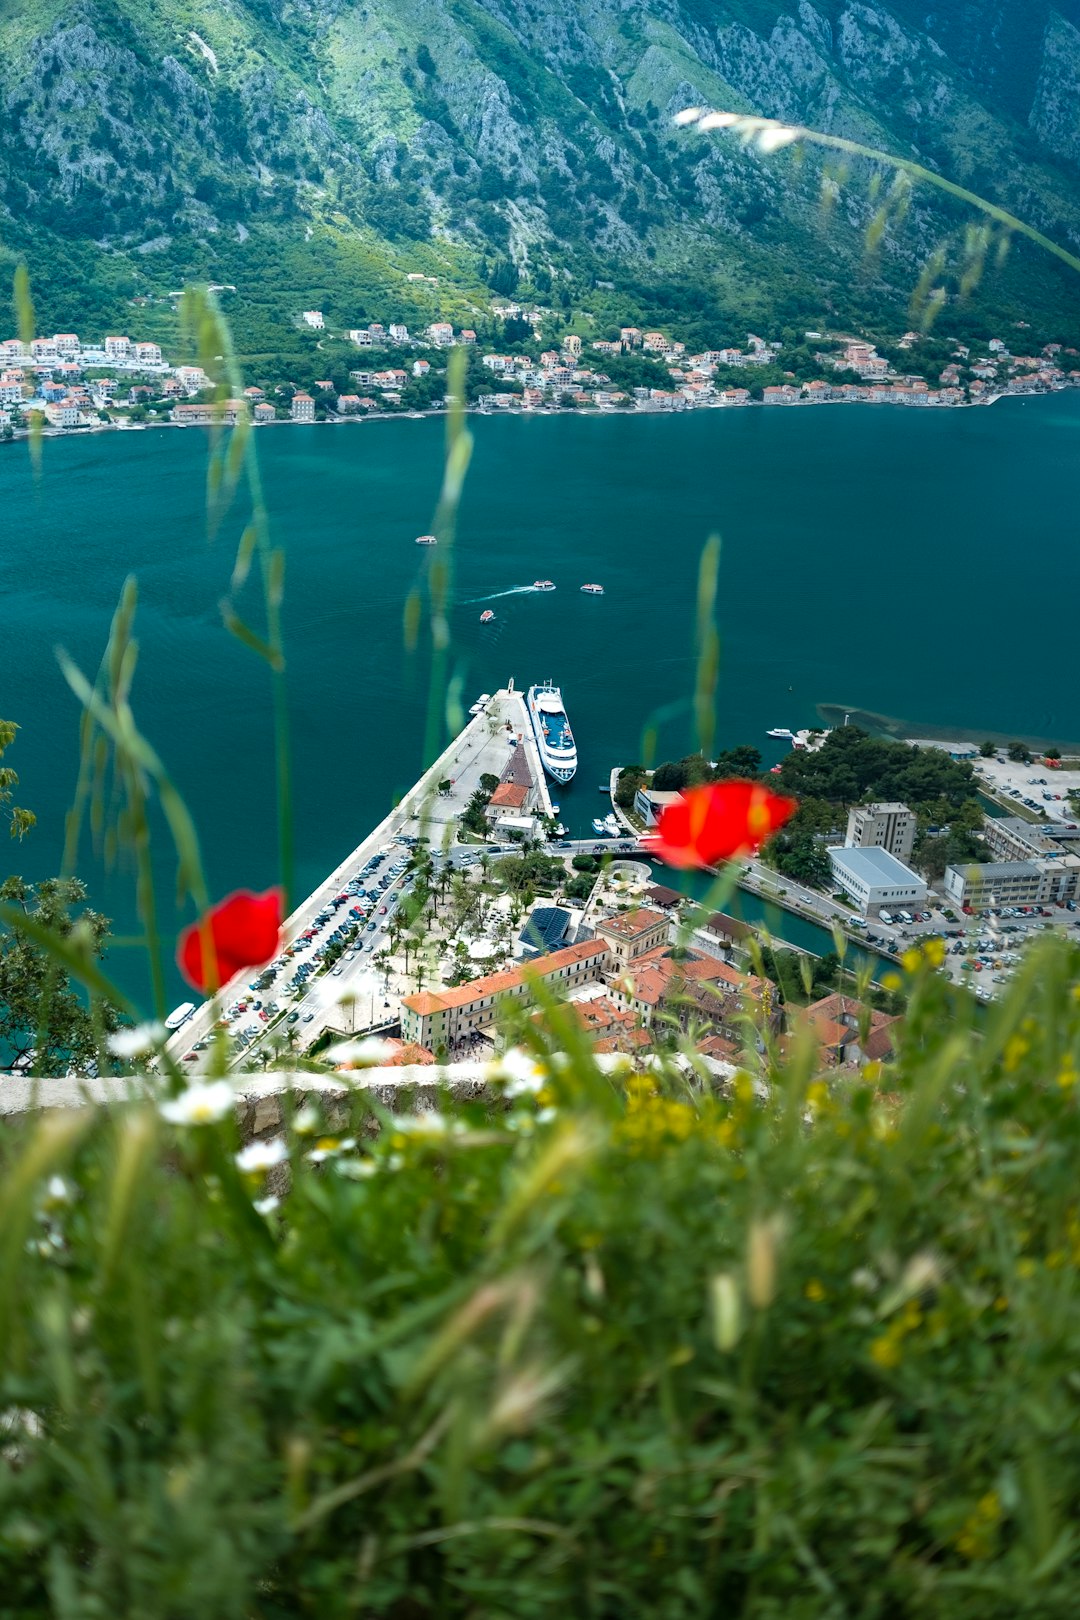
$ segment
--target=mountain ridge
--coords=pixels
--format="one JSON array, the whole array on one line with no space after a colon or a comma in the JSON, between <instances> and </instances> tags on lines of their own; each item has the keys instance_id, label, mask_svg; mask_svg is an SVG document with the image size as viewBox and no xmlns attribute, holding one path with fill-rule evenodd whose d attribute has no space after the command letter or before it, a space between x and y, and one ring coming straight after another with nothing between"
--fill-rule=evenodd
<instances>
[{"instance_id":1,"label":"mountain ridge","mask_svg":"<svg viewBox=\"0 0 1080 1620\"><path fill-rule=\"evenodd\" d=\"M240 346L258 351L295 345L297 312L320 299L334 321L475 312L520 283L535 299L659 319L673 309L722 329L737 319L865 321L877 313L902 323L911 289L934 249L945 243L944 285L957 294L976 217L924 186L887 223L877 252L866 253L866 230L876 210L872 164L837 165L826 153L761 153L673 127L673 112L695 102L780 117L912 157L1016 213L1064 245L1080 249L1080 1L992 0L985 6L881 0L348 0L12 0L0 21L0 241L9 257L27 259L43 323L114 322L137 297L164 323L168 292L192 277L235 283ZM984 323L1024 314L1058 337L1077 330L1069 273L1024 245L954 315ZM409 291L408 268L438 277L438 291ZM835 204L822 214L823 186ZM614 281L611 300L595 284Z\"/></svg>"}]
</instances>

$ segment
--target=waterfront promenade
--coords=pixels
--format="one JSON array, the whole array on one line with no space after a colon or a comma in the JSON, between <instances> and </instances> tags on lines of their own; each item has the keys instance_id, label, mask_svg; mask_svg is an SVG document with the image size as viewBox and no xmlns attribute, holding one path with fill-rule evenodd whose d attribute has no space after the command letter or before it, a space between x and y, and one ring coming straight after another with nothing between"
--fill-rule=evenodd
<instances>
[{"instance_id":1,"label":"waterfront promenade","mask_svg":"<svg viewBox=\"0 0 1080 1620\"><path fill-rule=\"evenodd\" d=\"M551 814L551 805L526 710L524 695L511 684L494 693L482 711L474 716L392 810L289 916L282 927L283 944L296 939L374 855L381 853L399 837L425 837L434 853L453 841L461 815L485 774L499 776L510 754L510 743L522 738L537 781L545 814ZM205 1001L169 1040L168 1049L174 1058L188 1052L196 1041L208 1039L215 1020L258 973L246 968L222 989L216 1001ZM346 990L349 979L372 973L371 958L384 942L389 916L370 934L365 933L365 949L340 987ZM308 1046L321 1030L323 1018L318 1029L310 1022L304 1030L304 1044ZM438 791L441 781L451 783L445 794Z\"/></svg>"}]
</instances>

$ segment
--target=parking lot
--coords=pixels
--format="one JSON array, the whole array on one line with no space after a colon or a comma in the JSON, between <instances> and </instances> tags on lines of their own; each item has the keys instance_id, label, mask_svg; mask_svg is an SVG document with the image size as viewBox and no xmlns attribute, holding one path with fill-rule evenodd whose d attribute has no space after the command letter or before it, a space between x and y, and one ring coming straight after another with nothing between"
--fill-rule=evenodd
<instances>
[{"instance_id":1,"label":"parking lot","mask_svg":"<svg viewBox=\"0 0 1080 1620\"><path fill-rule=\"evenodd\" d=\"M1077 820L1069 806L1070 795L1080 794L1080 770L1061 767L1056 768L1038 759L1029 764L1012 761L1000 754L994 758L974 760L977 775L1001 799L1014 802L1032 812L1043 812L1051 820L1074 824Z\"/></svg>"}]
</instances>

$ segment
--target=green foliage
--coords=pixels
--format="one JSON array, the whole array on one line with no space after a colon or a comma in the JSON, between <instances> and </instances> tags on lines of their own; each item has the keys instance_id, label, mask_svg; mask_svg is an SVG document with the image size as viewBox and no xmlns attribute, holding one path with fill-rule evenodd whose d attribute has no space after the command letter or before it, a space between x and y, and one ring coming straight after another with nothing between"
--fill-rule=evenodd
<instances>
[{"instance_id":1,"label":"green foliage","mask_svg":"<svg viewBox=\"0 0 1080 1620\"><path fill-rule=\"evenodd\" d=\"M1032 759L1031 751L1024 742L1016 741L1009 745L1007 752L1009 760L1025 764L1030 764Z\"/></svg>"},{"instance_id":2,"label":"green foliage","mask_svg":"<svg viewBox=\"0 0 1080 1620\"><path fill-rule=\"evenodd\" d=\"M632 808L638 791L647 782L647 773L643 766L628 766L621 770L617 780L615 794L615 803L621 808L628 810Z\"/></svg>"},{"instance_id":3,"label":"green foliage","mask_svg":"<svg viewBox=\"0 0 1080 1620\"><path fill-rule=\"evenodd\" d=\"M559 858L546 855L543 851L533 849L524 851L521 855L506 856L496 861L493 868L493 878L512 895L523 896L541 891L551 893L560 887L566 875L564 864Z\"/></svg>"},{"instance_id":4,"label":"green foliage","mask_svg":"<svg viewBox=\"0 0 1080 1620\"><path fill-rule=\"evenodd\" d=\"M870 799L904 802L913 807L941 799L958 808L976 795L972 766L951 760L944 750L912 748L906 744L869 736L858 727L850 725L834 729L817 752L794 750L783 760L778 780L783 790L800 798L811 797L847 805Z\"/></svg>"},{"instance_id":5,"label":"green foliage","mask_svg":"<svg viewBox=\"0 0 1080 1620\"><path fill-rule=\"evenodd\" d=\"M943 984L917 970L901 1053L882 1085L842 1072L816 1084L799 1044L720 1095L671 1066L613 1087L581 1049L548 1071L544 1098L442 1104L440 1116L407 1130L356 1092L321 1141L285 1125L291 1176L279 1210L256 1214L266 1177L237 1167L233 1124L166 1130L150 1106L9 1130L0 1160L0 1402L5 1428L3 1604L19 1620L52 1620L59 1590L69 1614L414 1616L456 1620L480 1613L530 1620L588 1612L590 1591L608 1593L599 1610L695 1620L729 1601L755 1620L867 1612L962 1620L1068 1615L1080 1600L1070 1518L1080 1484L1071 1380L1080 1346L1080 1221L1072 1166L1080 1149L1078 953L1048 944L976 1041L958 1027ZM566 1038L558 1010L546 1015L561 1051Z\"/></svg>"},{"instance_id":6,"label":"green foliage","mask_svg":"<svg viewBox=\"0 0 1080 1620\"><path fill-rule=\"evenodd\" d=\"M86 888L76 879L46 879L33 886L13 875L0 883L0 903L6 910L0 925L0 1055L0 1068L11 1068L18 1057L34 1052L33 1071L44 1074L63 1073L70 1064L82 1065L98 1057L105 1034L118 1028L117 1012L108 1000L95 998L89 1006L73 990L69 976L35 935L39 929L72 947L84 963L99 963L108 945L109 921L86 906ZM25 916L33 931L19 926Z\"/></svg>"},{"instance_id":7,"label":"green foliage","mask_svg":"<svg viewBox=\"0 0 1080 1620\"><path fill-rule=\"evenodd\" d=\"M691 754L678 761L661 763L655 770L649 786L659 791L675 791L712 781L720 781L732 779L756 779L761 773L761 752L750 745L739 745L734 748L720 752L715 761L710 762L700 753Z\"/></svg>"}]
</instances>

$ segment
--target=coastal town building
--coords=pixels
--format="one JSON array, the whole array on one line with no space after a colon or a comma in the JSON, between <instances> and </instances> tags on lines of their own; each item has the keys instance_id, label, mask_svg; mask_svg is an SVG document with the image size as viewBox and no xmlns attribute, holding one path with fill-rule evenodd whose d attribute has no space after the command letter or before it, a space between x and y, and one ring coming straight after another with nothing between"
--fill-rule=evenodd
<instances>
[{"instance_id":1,"label":"coastal town building","mask_svg":"<svg viewBox=\"0 0 1080 1620\"><path fill-rule=\"evenodd\" d=\"M593 924L595 936L606 943L615 962L621 967L628 966L640 957L666 943L670 937L671 925L669 917L662 912L644 908L637 908L628 912L606 918Z\"/></svg>"},{"instance_id":2,"label":"coastal town building","mask_svg":"<svg viewBox=\"0 0 1080 1620\"><path fill-rule=\"evenodd\" d=\"M657 790L645 785L637 789L634 801L634 810L648 828L655 827L664 809L681 800L682 794L676 790Z\"/></svg>"},{"instance_id":3,"label":"coastal town building","mask_svg":"<svg viewBox=\"0 0 1080 1620\"><path fill-rule=\"evenodd\" d=\"M849 811L844 843L846 847L883 849L905 864L910 860L917 828L917 818L908 806L898 802L888 803L874 803L853 806Z\"/></svg>"},{"instance_id":4,"label":"coastal town building","mask_svg":"<svg viewBox=\"0 0 1080 1620\"><path fill-rule=\"evenodd\" d=\"M313 397L305 392L298 392L292 398L290 412L292 420L298 422L313 422L315 418L315 402Z\"/></svg>"},{"instance_id":5,"label":"coastal town building","mask_svg":"<svg viewBox=\"0 0 1080 1620\"><path fill-rule=\"evenodd\" d=\"M322 330L326 327L322 311L316 310L308 310L302 312L302 319L305 325L314 330Z\"/></svg>"},{"instance_id":6,"label":"coastal town building","mask_svg":"<svg viewBox=\"0 0 1080 1620\"><path fill-rule=\"evenodd\" d=\"M177 403L170 411L170 419L179 426L204 426L214 424L232 426L247 413L247 402L241 399L231 399L226 401L195 403Z\"/></svg>"},{"instance_id":7,"label":"coastal town building","mask_svg":"<svg viewBox=\"0 0 1080 1620\"><path fill-rule=\"evenodd\" d=\"M607 945L599 940L583 941L541 958L534 964L525 964L453 988L415 993L402 999L401 1028L403 1039L436 1051L449 1051L464 1039L492 1035L501 1008L507 1003L526 1003L534 986L541 984L564 995L584 984L596 982L611 959Z\"/></svg>"},{"instance_id":8,"label":"coastal town building","mask_svg":"<svg viewBox=\"0 0 1080 1620\"><path fill-rule=\"evenodd\" d=\"M883 848L834 847L828 850L832 879L864 917L876 916L882 908L919 909L926 903L927 885L919 875Z\"/></svg>"},{"instance_id":9,"label":"coastal town building","mask_svg":"<svg viewBox=\"0 0 1080 1620\"><path fill-rule=\"evenodd\" d=\"M968 912L994 907L1050 904L1080 899L1080 856L1062 856L1047 859L950 865L945 869L943 891L950 903Z\"/></svg>"},{"instance_id":10,"label":"coastal town building","mask_svg":"<svg viewBox=\"0 0 1080 1620\"><path fill-rule=\"evenodd\" d=\"M1031 860L1059 856L1064 852L1063 839L1065 844L1073 842L1066 836L1072 829L1046 824L1033 823L1018 817L995 817L988 815L983 820L983 840L996 860L1003 862Z\"/></svg>"},{"instance_id":11,"label":"coastal town building","mask_svg":"<svg viewBox=\"0 0 1080 1620\"><path fill-rule=\"evenodd\" d=\"M893 1057L896 1032L902 1021L899 1017L886 1014L842 993L832 993L795 1014L794 1028L808 1027L817 1042L819 1063L824 1067L885 1061Z\"/></svg>"}]
</instances>

